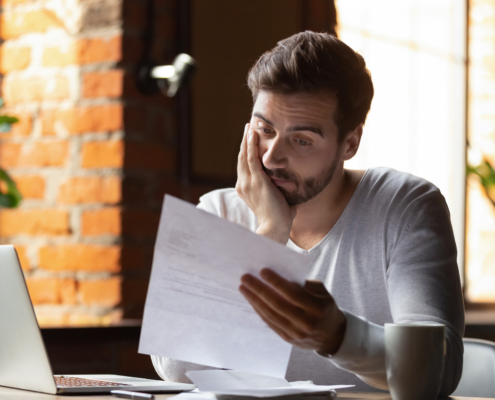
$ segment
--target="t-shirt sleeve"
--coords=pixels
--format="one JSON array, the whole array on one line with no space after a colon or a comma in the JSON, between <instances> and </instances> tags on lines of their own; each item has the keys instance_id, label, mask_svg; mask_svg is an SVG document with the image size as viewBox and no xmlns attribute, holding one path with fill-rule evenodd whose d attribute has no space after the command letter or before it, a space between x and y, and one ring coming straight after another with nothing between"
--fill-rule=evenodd
<instances>
[{"instance_id":1,"label":"t-shirt sleeve","mask_svg":"<svg viewBox=\"0 0 495 400\"><path fill-rule=\"evenodd\" d=\"M222 209L221 205L222 203L221 198L218 192L219 191L215 191L202 196L199 201L197 208L205 211L220 217L224 217L224 213L222 213Z\"/></svg>"},{"instance_id":2,"label":"t-shirt sleeve","mask_svg":"<svg viewBox=\"0 0 495 400\"><path fill-rule=\"evenodd\" d=\"M200 370L209 370L218 369L218 368L182 361L172 359L164 357L152 355L151 357L152 363L157 373L163 380L182 383L192 383L190 379L186 376L186 372Z\"/></svg>"},{"instance_id":3,"label":"t-shirt sleeve","mask_svg":"<svg viewBox=\"0 0 495 400\"><path fill-rule=\"evenodd\" d=\"M459 273L456 260L457 254L448 208L443 197L437 190L422 196L408 205L401 218L401 222L394 239L388 257L387 280L389 302L394 323L407 323L430 322L440 323L446 325L446 355L443 379L440 392L441 397L450 395L456 389L462 373L463 351L462 337L464 332L464 308ZM336 366L354 373L367 383L378 388L387 389L384 342L384 327L372 323L347 312L347 328L344 340L339 350L331 359Z\"/></svg>"}]
</instances>

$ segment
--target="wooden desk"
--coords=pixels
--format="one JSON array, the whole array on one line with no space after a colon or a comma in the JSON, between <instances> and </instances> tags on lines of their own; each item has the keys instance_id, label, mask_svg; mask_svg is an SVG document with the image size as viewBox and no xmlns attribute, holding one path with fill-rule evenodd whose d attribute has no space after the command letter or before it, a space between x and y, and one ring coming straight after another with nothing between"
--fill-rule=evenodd
<instances>
[{"instance_id":1,"label":"wooden desk","mask_svg":"<svg viewBox=\"0 0 495 400\"><path fill-rule=\"evenodd\" d=\"M72 395L68 396L52 395L0 387L0 400L72 400L76 400L81 398L85 399L100 400L118 399L117 397L106 395L87 395L89 396ZM346 399L365 400L391 400L390 396L386 394L376 393L354 392L339 392L338 398ZM455 396L448 399L457 400L495 400L495 399L472 398ZM155 395L155 400L163 400L174 396L174 394L164 394L160 395ZM326 397L321 396L301 397L302 400L326 399Z\"/></svg>"}]
</instances>

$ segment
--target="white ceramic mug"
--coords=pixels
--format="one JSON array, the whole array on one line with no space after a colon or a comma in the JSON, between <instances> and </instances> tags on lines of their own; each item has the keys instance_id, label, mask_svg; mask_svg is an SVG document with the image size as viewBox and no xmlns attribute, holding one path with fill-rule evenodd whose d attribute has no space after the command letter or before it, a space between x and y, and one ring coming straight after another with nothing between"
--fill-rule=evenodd
<instances>
[{"instance_id":1,"label":"white ceramic mug","mask_svg":"<svg viewBox=\"0 0 495 400\"><path fill-rule=\"evenodd\" d=\"M385 348L387 379L392 400L434 400L438 396L443 376L445 353L445 325L424 322L426 323L402 324L385 324Z\"/></svg>"}]
</instances>

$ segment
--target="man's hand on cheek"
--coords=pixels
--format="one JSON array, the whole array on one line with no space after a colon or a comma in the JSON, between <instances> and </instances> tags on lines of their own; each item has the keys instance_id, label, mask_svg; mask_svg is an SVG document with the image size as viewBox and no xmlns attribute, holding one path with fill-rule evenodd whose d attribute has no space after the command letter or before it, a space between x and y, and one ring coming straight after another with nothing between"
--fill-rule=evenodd
<instances>
[{"instance_id":1,"label":"man's hand on cheek","mask_svg":"<svg viewBox=\"0 0 495 400\"><path fill-rule=\"evenodd\" d=\"M236 191L243 200L258 218L259 227L257 233L268 237L280 243L285 245L289 239L291 227L296 214L296 207L290 207L282 194L263 170L258 151L258 135L256 131L251 129L249 124L246 124L245 130L238 159Z\"/></svg>"},{"instance_id":2,"label":"man's hand on cheek","mask_svg":"<svg viewBox=\"0 0 495 400\"><path fill-rule=\"evenodd\" d=\"M339 349L344 337L346 326L346 319L344 313L337 307L333 298L325 288L322 282L313 280L307 281L305 287L288 281L269 269L263 269L260 275L266 283L249 274L244 275L241 280L240 291L267 325L272 329L284 340L298 347L317 351L326 354L333 354Z\"/></svg>"}]
</instances>

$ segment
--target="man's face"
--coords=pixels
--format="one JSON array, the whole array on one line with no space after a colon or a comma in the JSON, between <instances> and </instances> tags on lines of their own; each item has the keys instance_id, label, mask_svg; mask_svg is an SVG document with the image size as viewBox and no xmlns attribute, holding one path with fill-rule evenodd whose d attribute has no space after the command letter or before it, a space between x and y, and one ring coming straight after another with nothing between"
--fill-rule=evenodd
<instances>
[{"instance_id":1,"label":"man's face","mask_svg":"<svg viewBox=\"0 0 495 400\"><path fill-rule=\"evenodd\" d=\"M260 92L254 105L250 126L258 132L259 138L259 154L265 171L283 194L290 205L302 204L317 196L330 182L336 169L341 161L341 148L338 144L338 130L333 121L337 103L333 96L327 93L285 95L266 92Z\"/></svg>"}]
</instances>

